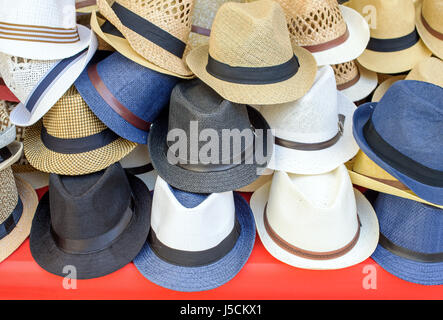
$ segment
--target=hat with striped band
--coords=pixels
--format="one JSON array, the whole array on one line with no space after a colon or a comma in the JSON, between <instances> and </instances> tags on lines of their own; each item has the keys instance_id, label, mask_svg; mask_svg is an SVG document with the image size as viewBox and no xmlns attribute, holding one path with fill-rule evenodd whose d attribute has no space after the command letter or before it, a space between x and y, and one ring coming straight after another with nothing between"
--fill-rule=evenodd
<instances>
[{"instance_id":1,"label":"hat with striped band","mask_svg":"<svg viewBox=\"0 0 443 320\"><path fill-rule=\"evenodd\" d=\"M416 13L416 26L421 38L426 45L432 52L433 54L443 60L443 1L439 0L423 0L418 6Z\"/></svg>"},{"instance_id":2,"label":"hat with striped band","mask_svg":"<svg viewBox=\"0 0 443 320\"><path fill-rule=\"evenodd\" d=\"M114 163L119 161L135 148L136 144L120 137L104 125L91 111L73 85L67 92L40 121L26 130L24 142L25 155L31 165L41 171L63 175L82 175L102 170Z\"/></svg>"},{"instance_id":3,"label":"hat with striped band","mask_svg":"<svg viewBox=\"0 0 443 320\"><path fill-rule=\"evenodd\" d=\"M47 0L42 2L23 0L0 0L0 8L8 8L0 11L0 51L10 55L39 60L57 60L70 57L82 51L88 47L91 41L92 33L87 27L76 24L75 0Z\"/></svg>"}]
</instances>

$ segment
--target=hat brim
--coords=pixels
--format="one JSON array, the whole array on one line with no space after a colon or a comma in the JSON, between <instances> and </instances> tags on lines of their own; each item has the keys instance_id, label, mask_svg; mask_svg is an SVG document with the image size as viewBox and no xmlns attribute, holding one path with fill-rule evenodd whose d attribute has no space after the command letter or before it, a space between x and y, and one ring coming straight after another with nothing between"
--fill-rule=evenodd
<instances>
[{"instance_id":1,"label":"hat brim","mask_svg":"<svg viewBox=\"0 0 443 320\"><path fill-rule=\"evenodd\" d=\"M136 144L122 138L118 138L109 144L101 148L92 151L76 154L66 154L58 153L48 149L43 143L41 139L41 133L42 121L41 121L30 127L25 131L24 148L26 158L33 167L43 172L54 173L62 175L83 175L99 171L108 167L112 164L119 161L133 150L136 146Z\"/></svg>"},{"instance_id":2,"label":"hat brim","mask_svg":"<svg viewBox=\"0 0 443 320\"><path fill-rule=\"evenodd\" d=\"M341 44L335 47L326 50L313 53L318 65L319 66L344 63L355 59L361 55L366 48L370 38L370 32L369 27L366 21L358 12L351 8L340 5L339 7L343 17L347 25L349 36L347 40Z\"/></svg>"},{"instance_id":3,"label":"hat brim","mask_svg":"<svg viewBox=\"0 0 443 320\"><path fill-rule=\"evenodd\" d=\"M22 154L23 150L23 145L22 143L17 141L13 141L13 142L6 146L8 148L12 155L4 161L0 163L0 171L4 170L5 168L9 167L13 164L18 161Z\"/></svg>"},{"instance_id":4,"label":"hat brim","mask_svg":"<svg viewBox=\"0 0 443 320\"><path fill-rule=\"evenodd\" d=\"M152 201L149 191L142 181L133 176L128 175L130 185L134 199L134 215L128 227L110 247L98 252L87 254L69 254L60 249L56 244L50 232L51 222L49 200L49 192L40 201L33 223L30 238L30 247L32 256L41 267L47 271L56 275L65 277L66 275L62 269L67 265L73 265L76 269L78 279L89 279L104 276L113 272L123 267L132 261L143 246L148 234L150 226L150 217Z\"/></svg>"},{"instance_id":5,"label":"hat brim","mask_svg":"<svg viewBox=\"0 0 443 320\"><path fill-rule=\"evenodd\" d=\"M92 37L94 36L90 29L82 25L77 24L78 33L80 38L78 42L70 44L51 43L31 42L15 40L0 39L0 51L9 55L21 57L29 59L40 60L59 60L73 56L88 47Z\"/></svg>"},{"instance_id":6,"label":"hat brim","mask_svg":"<svg viewBox=\"0 0 443 320\"><path fill-rule=\"evenodd\" d=\"M422 13L422 3L421 3L416 10L416 24L417 30L421 38L427 47L431 50L433 54L441 59L443 59L443 40L441 40L435 37L431 34L429 32L425 27L423 24L421 17Z\"/></svg>"},{"instance_id":7,"label":"hat brim","mask_svg":"<svg viewBox=\"0 0 443 320\"><path fill-rule=\"evenodd\" d=\"M148 145L152 163L154 167L162 178L174 187L188 192L199 193L217 193L235 190L243 187L253 182L259 177L258 170L260 169L258 164L239 164L229 169L223 171L203 172L190 171L169 163L167 155L168 147L166 143L168 131L168 117L166 113L152 125L148 139L149 141ZM263 150L266 150L267 137L269 126L258 111L248 106L248 112L254 116L249 118L255 129L263 129Z\"/></svg>"},{"instance_id":8,"label":"hat brim","mask_svg":"<svg viewBox=\"0 0 443 320\"><path fill-rule=\"evenodd\" d=\"M252 213L250 208L246 201L238 194L234 193L234 199L236 212L236 216L241 227L241 232L236 244L229 253L219 260L209 265L198 267L183 267L171 264L158 257L152 250L148 242L146 242L143 248L133 262L142 275L152 282L158 285L175 291L190 292L203 291L213 289L226 283L235 277L240 271L248 260L253 248L255 240L255 227Z\"/></svg>"},{"instance_id":9,"label":"hat brim","mask_svg":"<svg viewBox=\"0 0 443 320\"><path fill-rule=\"evenodd\" d=\"M367 259L376 249L379 237L379 228L377 216L374 210L369 202L358 190L354 189L357 207L357 211L361 224L360 235L356 244L349 252L342 256L334 259L326 260L313 260L304 258L294 255L283 249L273 241L265 229L264 220L264 210L268 200L271 184L270 182L260 188L252 195L250 203L255 219L257 230L261 240L264 246L269 253L277 259L289 265L300 268L318 270L328 270L345 268L359 263Z\"/></svg>"},{"instance_id":10,"label":"hat brim","mask_svg":"<svg viewBox=\"0 0 443 320\"><path fill-rule=\"evenodd\" d=\"M352 101L356 102L368 97L377 86L378 82L377 74L376 73L365 68L359 65L358 66L360 75L359 79L355 84L350 87L339 91L347 97Z\"/></svg>"},{"instance_id":11,"label":"hat brim","mask_svg":"<svg viewBox=\"0 0 443 320\"><path fill-rule=\"evenodd\" d=\"M14 166L13 165L13 169L15 176L17 176L31 185L33 189L37 190L48 186L49 184L49 174L47 173L41 172L36 170L27 172L17 172L14 170Z\"/></svg>"},{"instance_id":12,"label":"hat brim","mask_svg":"<svg viewBox=\"0 0 443 320\"><path fill-rule=\"evenodd\" d=\"M13 125L0 132L0 149L8 145L13 142L16 138L16 129L15 125Z\"/></svg>"},{"instance_id":13,"label":"hat brim","mask_svg":"<svg viewBox=\"0 0 443 320\"><path fill-rule=\"evenodd\" d=\"M406 76L407 75L400 75L396 76L393 76L383 81L377 88L374 92L372 98L372 102L377 102L381 100L381 99L389 88L396 82L400 80L404 80Z\"/></svg>"},{"instance_id":14,"label":"hat brim","mask_svg":"<svg viewBox=\"0 0 443 320\"><path fill-rule=\"evenodd\" d=\"M439 205L443 205L443 188L426 185L415 180L395 169L381 159L372 149L368 144L363 133L363 129L365 125L370 119L377 104L377 102L362 104L354 113L354 122L353 133L356 140L362 151L372 160L383 169L405 185L415 193L416 195L425 200Z\"/></svg>"},{"instance_id":15,"label":"hat brim","mask_svg":"<svg viewBox=\"0 0 443 320\"><path fill-rule=\"evenodd\" d=\"M255 85L239 84L225 81L218 79L207 72L206 68L208 61L209 49L209 45L203 45L191 51L187 57L186 60L191 70L204 82L216 91L220 95L227 100L237 103L244 104L256 104L260 105L284 103L294 101L303 96L313 85L317 71L316 61L310 52L293 44L293 50L299 61L300 67L297 73L289 79L278 83L259 85Z\"/></svg>"},{"instance_id":16,"label":"hat brim","mask_svg":"<svg viewBox=\"0 0 443 320\"><path fill-rule=\"evenodd\" d=\"M330 147L322 150L314 151L306 151L291 149L274 144L274 151L271 160L268 165L269 169L284 171L299 174L322 174L333 170L356 155L359 149L352 134L352 122L353 114L356 109L356 105L341 93L337 92L338 105L339 109L339 113L345 115L345 120L343 134L340 138L337 143Z\"/></svg>"},{"instance_id":17,"label":"hat brim","mask_svg":"<svg viewBox=\"0 0 443 320\"><path fill-rule=\"evenodd\" d=\"M269 168L265 169L266 173L264 173L255 180L255 181L248 185L244 187L240 188L234 191L243 192L253 192L265 184L270 181L272 181L274 170L268 169Z\"/></svg>"},{"instance_id":18,"label":"hat brim","mask_svg":"<svg viewBox=\"0 0 443 320\"><path fill-rule=\"evenodd\" d=\"M24 103L20 103L11 111L10 118L11 122L18 126L25 127L33 125L47 113L66 92L80 75L81 73L92 58L97 50L98 42L92 31L88 31L91 33L88 51L83 54L81 58L74 63L68 66L47 88L33 108L32 112L29 112Z\"/></svg>"}]
</instances>

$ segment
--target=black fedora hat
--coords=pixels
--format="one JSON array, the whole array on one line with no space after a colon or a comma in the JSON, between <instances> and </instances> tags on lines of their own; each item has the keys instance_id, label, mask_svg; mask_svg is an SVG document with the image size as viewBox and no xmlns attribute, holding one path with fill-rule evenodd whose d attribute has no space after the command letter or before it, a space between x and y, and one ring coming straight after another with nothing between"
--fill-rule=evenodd
<instances>
[{"instance_id":1,"label":"black fedora hat","mask_svg":"<svg viewBox=\"0 0 443 320\"><path fill-rule=\"evenodd\" d=\"M269 125L257 110L247 105L233 103L223 98L199 79L178 83L172 91L169 110L169 115L165 112L153 123L148 140L148 145L153 166L164 180L175 188L194 193L216 193L235 190L251 183L259 177L259 169L266 167L272 154L273 146L273 137L268 131ZM224 132L236 132L250 133L251 140L246 138L239 140L238 147L233 144L234 138L229 139L227 146ZM176 130L182 132L186 139L184 157L174 145L179 142L181 136L172 134ZM217 144L218 150L208 147L209 142ZM200 158L202 149L210 160ZM258 162L257 151L258 149L262 158ZM180 161L171 162L171 155ZM197 142L193 137L199 137ZM230 151L225 153L223 148Z\"/></svg>"},{"instance_id":2,"label":"black fedora hat","mask_svg":"<svg viewBox=\"0 0 443 320\"><path fill-rule=\"evenodd\" d=\"M105 170L92 174L80 176L62 176L51 173L48 193L42 198L33 221L30 239L30 245L32 256L41 267L51 273L62 276L67 276L63 269L67 265L76 267L76 279L88 279L104 276L121 268L133 260L142 247L147 237L150 225L151 197L148 189L143 182L134 176L127 175L119 163L115 163Z\"/></svg>"}]
</instances>

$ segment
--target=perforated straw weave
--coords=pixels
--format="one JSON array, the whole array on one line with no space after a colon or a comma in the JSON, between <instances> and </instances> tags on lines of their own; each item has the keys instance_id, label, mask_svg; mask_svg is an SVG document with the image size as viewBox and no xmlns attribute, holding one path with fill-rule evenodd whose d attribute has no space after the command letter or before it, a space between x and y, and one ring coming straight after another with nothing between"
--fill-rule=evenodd
<instances>
[{"instance_id":1,"label":"perforated straw weave","mask_svg":"<svg viewBox=\"0 0 443 320\"><path fill-rule=\"evenodd\" d=\"M1 180L0 187L0 224L4 222L9 216L12 212L17 204L18 200L18 194L17 189L11 167L9 167L4 170L0 171L0 182Z\"/></svg>"},{"instance_id":2,"label":"perforated straw weave","mask_svg":"<svg viewBox=\"0 0 443 320\"><path fill-rule=\"evenodd\" d=\"M355 61L351 61L340 64L332 65L334 72L337 85L338 86L344 85L354 79L358 76L359 72L358 66L356 65Z\"/></svg>"}]
</instances>

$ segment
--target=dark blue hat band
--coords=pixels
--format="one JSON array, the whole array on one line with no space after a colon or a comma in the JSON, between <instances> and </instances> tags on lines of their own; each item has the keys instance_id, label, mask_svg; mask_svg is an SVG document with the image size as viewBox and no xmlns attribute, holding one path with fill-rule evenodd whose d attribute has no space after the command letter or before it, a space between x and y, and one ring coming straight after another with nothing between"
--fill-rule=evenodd
<instances>
[{"instance_id":1,"label":"dark blue hat band","mask_svg":"<svg viewBox=\"0 0 443 320\"><path fill-rule=\"evenodd\" d=\"M416 44L420 39L419 34L415 28L411 33L402 37L396 38L387 39L371 38L366 48L366 49L378 52L394 52L404 50L409 48Z\"/></svg>"},{"instance_id":2,"label":"dark blue hat band","mask_svg":"<svg viewBox=\"0 0 443 320\"><path fill-rule=\"evenodd\" d=\"M0 225L0 239L2 239L11 233L14 229L18 223L22 215L23 211L23 204L20 198L21 197L18 197L18 201L16 206L10 216L1 224Z\"/></svg>"}]
</instances>

